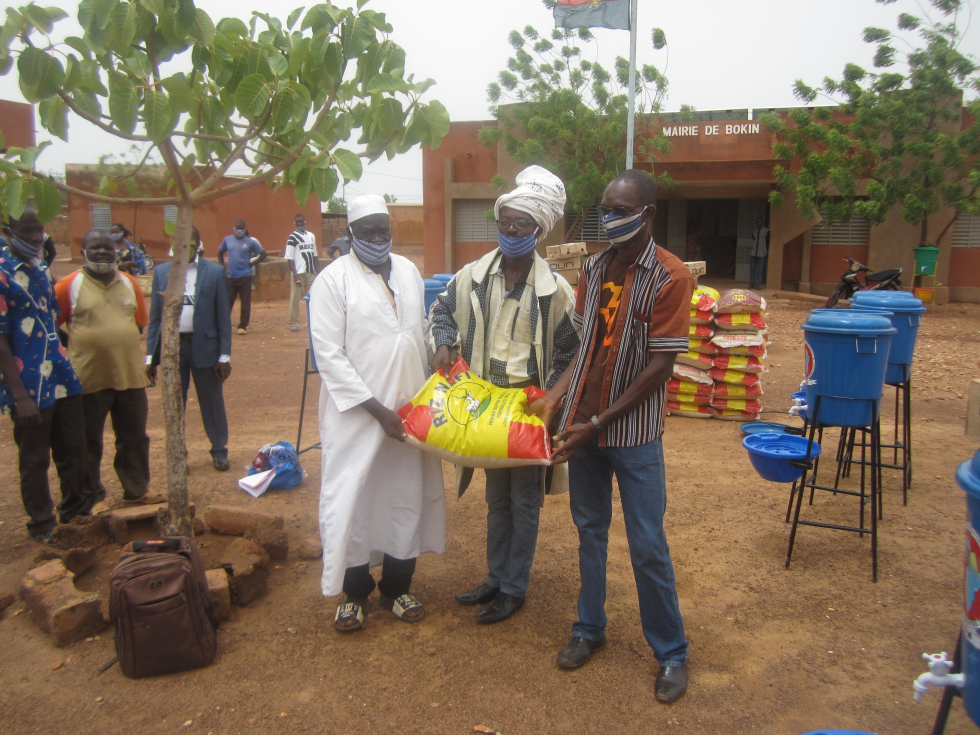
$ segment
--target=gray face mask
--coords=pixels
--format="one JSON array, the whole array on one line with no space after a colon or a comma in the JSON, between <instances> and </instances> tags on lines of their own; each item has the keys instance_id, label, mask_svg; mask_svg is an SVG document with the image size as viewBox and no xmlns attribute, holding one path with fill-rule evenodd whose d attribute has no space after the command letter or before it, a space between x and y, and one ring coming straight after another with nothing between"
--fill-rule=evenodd
<instances>
[{"instance_id":1,"label":"gray face mask","mask_svg":"<svg viewBox=\"0 0 980 735\"><path fill-rule=\"evenodd\" d=\"M111 262L96 262L89 259L86 254L85 259L85 264L88 269L95 273L102 274L110 273L115 267L115 263Z\"/></svg>"},{"instance_id":2,"label":"gray face mask","mask_svg":"<svg viewBox=\"0 0 980 735\"><path fill-rule=\"evenodd\" d=\"M236 229L235 228L234 233L237 238L242 239L246 237L246 230L244 229Z\"/></svg>"}]
</instances>

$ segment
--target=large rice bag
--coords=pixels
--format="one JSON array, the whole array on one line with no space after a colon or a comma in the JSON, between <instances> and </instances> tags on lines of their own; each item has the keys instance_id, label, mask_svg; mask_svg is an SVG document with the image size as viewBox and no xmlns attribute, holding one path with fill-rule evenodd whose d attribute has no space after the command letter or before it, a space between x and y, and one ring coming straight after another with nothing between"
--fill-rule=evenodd
<instances>
[{"instance_id":1,"label":"large rice bag","mask_svg":"<svg viewBox=\"0 0 980 735\"><path fill-rule=\"evenodd\" d=\"M683 365L687 365L702 370L709 370L715 366L713 360L709 355L698 352L689 352L676 354L675 362Z\"/></svg>"},{"instance_id":2,"label":"large rice bag","mask_svg":"<svg viewBox=\"0 0 980 735\"><path fill-rule=\"evenodd\" d=\"M708 384L683 380L672 377L667 381L667 393L692 394L711 396L715 387L714 383Z\"/></svg>"},{"instance_id":3,"label":"large rice bag","mask_svg":"<svg viewBox=\"0 0 980 735\"><path fill-rule=\"evenodd\" d=\"M767 355L767 344L757 345L751 345L741 344L731 347L719 347L712 342L716 350L716 354L724 355L752 356L762 360L766 359ZM734 334L730 336L743 336Z\"/></svg>"},{"instance_id":4,"label":"large rice bag","mask_svg":"<svg viewBox=\"0 0 980 735\"><path fill-rule=\"evenodd\" d=\"M548 429L539 417L526 413L527 405L546 393L538 388L512 389L501 388L471 374L465 361L459 358L451 369L448 379L441 371L432 375L411 401L399 410L409 442L445 460L469 467L498 468L531 465L546 465L550 463L551 449Z\"/></svg>"},{"instance_id":5,"label":"large rice bag","mask_svg":"<svg viewBox=\"0 0 980 735\"><path fill-rule=\"evenodd\" d=\"M719 291L706 286L699 286L693 291L691 302L692 309L699 311L710 312L714 310L716 304L720 297Z\"/></svg>"},{"instance_id":6,"label":"large rice bag","mask_svg":"<svg viewBox=\"0 0 980 735\"><path fill-rule=\"evenodd\" d=\"M690 323L693 325L709 325L712 321L713 313L710 311L701 311L694 309L690 309Z\"/></svg>"},{"instance_id":7,"label":"large rice bag","mask_svg":"<svg viewBox=\"0 0 980 735\"><path fill-rule=\"evenodd\" d=\"M718 355L713 358L715 367L728 370L735 370L750 373L760 373L764 372L764 366L758 358L754 357L723 355Z\"/></svg>"},{"instance_id":8,"label":"large rice bag","mask_svg":"<svg viewBox=\"0 0 980 735\"><path fill-rule=\"evenodd\" d=\"M711 418L714 414L709 406L699 405L683 402L667 401L667 409L670 415L674 415L695 418L700 418L704 419Z\"/></svg>"},{"instance_id":9,"label":"large rice bag","mask_svg":"<svg viewBox=\"0 0 980 735\"><path fill-rule=\"evenodd\" d=\"M673 366L672 375L680 381L694 382L709 385L713 383L708 371L675 362Z\"/></svg>"},{"instance_id":10,"label":"large rice bag","mask_svg":"<svg viewBox=\"0 0 980 735\"><path fill-rule=\"evenodd\" d=\"M733 349L739 347L746 347L765 346L767 343L765 338L758 330L751 333L742 333L726 331L719 331L710 341L721 350L728 349Z\"/></svg>"},{"instance_id":11,"label":"large rice bag","mask_svg":"<svg viewBox=\"0 0 980 735\"><path fill-rule=\"evenodd\" d=\"M761 416L761 412L756 412L733 410L725 410L708 407L712 413L714 418L722 420L745 422L743 421L755 421L759 420Z\"/></svg>"},{"instance_id":12,"label":"large rice bag","mask_svg":"<svg viewBox=\"0 0 980 735\"><path fill-rule=\"evenodd\" d=\"M715 324L721 329L730 331L751 332L760 332L767 327L763 314L755 313L737 313L735 314L716 314L714 320Z\"/></svg>"},{"instance_id":13,"label":"large rice bag","mask_svg":"<svg viewBox=\"0 0 980 735\"><path fill-rule=\"evenodd\" d=\"M742 399L713 397L710 402L710 407L721 410L727 410L746 411L752 413L759 413L762 409L761 401L757 399Z\"/></svg>"},{"instance_id":14,"label":"large rice bag","mask_svg":"<svg viewBox=\"0 0 980 735\"><path fill-rule=\"evenodd\" d=\"M713 395L720 397L730 397L734 398L755 397L763 395L763 389L760 381L752 385L738 385L722 382L714 383Z\"/></svg>"},{"instance_id":15,"label":"large rice bag","mask_svg":"<svg viewBox=\"0 0 980 735\"><path fill-rule=\"evenodd\" d=\"M715 332L709 325L701 324L691 324L689 328L689 339L710 339L714 336Z\"/></svg>"},{"instance_id":16,"label":"large rice bag","mask_svg":"<svg viewBox=\"0 0 980 735\"><path fill-rule=\"evenodd\" d=\"M715 355L718 351L717 347L710 342L710 340L705 339L701 340L695 339L689 339L689 352L700 353L706 355Z\"/></svg>"},{"instance_id":17,"label":"large rice bag","mask_svg":"<svg viewBox=\"0 0 980 735\"><path fill-rule=\"evenodd\" d=\"M723 293L716 301L715 309L719 314L728 313L764 313L766 309L766 300L754 291L743 289L731 289Z\"/></svg>"},{"instance_id":18,"label":"large rice bag","mask_svg":"<svg viewBox=\"0 0 980 735\"><path fill-rule=\"evenodd\" d=\"M749 373L733 370L726 370L719 368L713 368L709 374L712 379L719 382L741 385L751 386L759 382L759 374Z\"/></svg>"},{"instance_id":19,"label":"large rice bag","mask_svg":"<svg viewBox=\"0 0 980 735\"><path fill-rule=\"evenodd\" d=\"M669 402L675 402L698 405L709 405L712 401L712 396L688 393L673 393L669 391L666 394L666 400Z\"/></svg>"}]
</instances>

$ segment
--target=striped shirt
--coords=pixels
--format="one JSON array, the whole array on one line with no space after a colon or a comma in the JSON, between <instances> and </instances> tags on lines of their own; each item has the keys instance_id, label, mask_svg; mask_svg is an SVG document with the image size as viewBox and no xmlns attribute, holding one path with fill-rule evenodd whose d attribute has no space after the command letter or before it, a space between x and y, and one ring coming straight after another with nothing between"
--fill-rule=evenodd
<instances>
[{"instance_id":1,"label":"striped shirt","mask_svg":"<svg viewBox=\"0 0 980 735\"><path fill-rule=\"evenodd\" d=\"M293 260L296 274L310 273L315 275L317 273L316 262L318 257L315 237L312 233L305 231L294 231L287 239L285 254L286 260Z\"/></svg>"},{"instance_id":2,"label":"striped shirt","mask_svg":"<svg viewBox=\"0 0 980 735\"><path fill-rule=\"evenodd\" d=\"M626 309L619 308L612 334L613 338L603 378L599 407L599 414L616 402L647 366L649 354L657 352L685 353L688 348L689 313L694 281L689 270L680 259L655 244L652 238L633 265L628 268L622 296ZM564 430L575 415L582 396L589 370L602 368L593 364L597 329L600 293L605 272L616 251L611 246L584 262L575 311L576 324L582 326L582 345L573 364L569 392L563 403L560 426ZM599 441L601 446L622 447L639 446L658 439L664 431L665 383L626 415L600 431Z\"/></svg>"}]
</instances>

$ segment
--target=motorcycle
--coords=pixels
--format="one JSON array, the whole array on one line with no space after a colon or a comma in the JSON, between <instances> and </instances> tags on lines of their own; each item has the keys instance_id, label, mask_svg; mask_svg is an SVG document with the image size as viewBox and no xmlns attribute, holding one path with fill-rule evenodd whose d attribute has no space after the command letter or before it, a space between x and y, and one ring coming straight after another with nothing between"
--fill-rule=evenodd
<instances>
[{"instance_id":1,"label":"motorcycle","mask_svg":"<svg viewBox=\"0 0 980 735\"><path fill-rule=\"evenodd\" d=\"M871 273L869 268L850 258L843 259L850 264L849 269L842 274L840 283L825 304L825 308L833 308L842 299L850 299L854 292L868 290L902 290L902 285L899 278L902 272L901 268L887 270L875 273Z\"/></svg>"}]
</instances>

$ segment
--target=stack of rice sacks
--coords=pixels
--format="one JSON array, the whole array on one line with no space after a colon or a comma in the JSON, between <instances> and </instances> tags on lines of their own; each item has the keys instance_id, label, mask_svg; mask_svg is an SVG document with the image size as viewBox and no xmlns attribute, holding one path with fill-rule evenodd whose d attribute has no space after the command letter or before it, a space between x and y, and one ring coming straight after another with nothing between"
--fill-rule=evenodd
<instances>
[{"instance_id":1,"label":"stack of rice sacks","mask_svg":"<svg viewBox=\"0 0 980 735\"><path fill-rule=\"evenodd\" d=\"M721 294L710 287L698 287L692 296L689 352L678 355L667 388L667 407L671 415L739 421L758 420L762 409L761 373L765 372L766 346L765 300L754 292L742 289L732 289Z\"/></svg>"}]
</instances>

